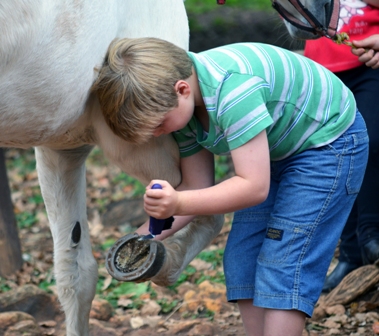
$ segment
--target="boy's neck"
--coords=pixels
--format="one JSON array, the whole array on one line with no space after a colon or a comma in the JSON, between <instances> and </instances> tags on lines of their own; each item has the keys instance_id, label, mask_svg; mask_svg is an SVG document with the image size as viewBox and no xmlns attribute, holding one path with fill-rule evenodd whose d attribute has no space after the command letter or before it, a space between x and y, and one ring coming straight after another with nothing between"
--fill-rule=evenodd
<instances>
[{"instance_id":1,"label":"boy's neck","mask_svg":"<svg viewBox=\"0 0 379 336\"><path fill-rule=\"evenodd\" d=\"M204 104L204 106L195 106L194 115L198 121L199 121L202 126L203 130L204 130L207 132L209 132L209 117L206 109Z\"/></svg>"},{"instance_id":2,"label":"boy's neck","mask_svg":"<svg viewBox=\"0 0 379 336\"><path fill-rule=\"evenodd\" d=\"M206 132L209 132L209 118L205 105L203 98L201 94L200 88L197 75L195 69L193 69L193 74L190 78L190 82L191 88L193 92L195 104L194 114L201 124L203 128Z\"/></svg>"},{"instance_id":3,"label":"boy's neck","mask_svg":"<svg viewBox=\"0 0 379 336\"><path fill-rule=\"evenodd\" d=\"M201 93L199 84L197 74L194 68L193 69L193 73L190 77L189 79L189 83L190 85L194 96L195 106L205 106L202 95Z\"/></svg>"}]
</instances>

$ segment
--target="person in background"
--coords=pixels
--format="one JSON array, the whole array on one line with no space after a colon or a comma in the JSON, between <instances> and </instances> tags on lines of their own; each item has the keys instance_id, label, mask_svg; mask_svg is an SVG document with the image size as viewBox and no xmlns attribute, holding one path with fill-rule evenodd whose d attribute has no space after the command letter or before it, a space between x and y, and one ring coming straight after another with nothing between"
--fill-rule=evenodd
<instances>
[{"instance_id":1,"label":"person in background","mask_svg":"<svg viewBox=\"0 0 379 336\"><path fill-rule=\"evenodd\" d=\"M379 71L374 69L379 68L378 57L373 49L367 52L361 47L379 47L379 41L375 42L375 37L369 36L379 33L379 0L353 0L347 1L341 0L338 32L346 32L353 43L361 48L353 49L345 45L338 45L331 40L324 37L319 39L306 41L304 55L322 65L336 74L354 94L358 108L366 122L370 141L369 146L369 160L361 189L341 236L339 250L338 264L326 279L323 288L323 292L328 292L335 288L349 272L365 264L371 264L379 262L379 130L379 105L378 101L379 89ZM366 42L355 41L368 38Z\"/></svg>"},{"instance_id":2,"label":"person in background","mask_svg":"<svg viewBox=\"0 0 379 336\"><path fill-rule=\"evenodd\" d=\"M379 34L374 34L365 39L357 41L357 40L352 41L354 48L351 50L353 54L359 57L358 60L363 63L368 67L370 67L373 69L379 69Z\"/></svg>"}]
</instances>

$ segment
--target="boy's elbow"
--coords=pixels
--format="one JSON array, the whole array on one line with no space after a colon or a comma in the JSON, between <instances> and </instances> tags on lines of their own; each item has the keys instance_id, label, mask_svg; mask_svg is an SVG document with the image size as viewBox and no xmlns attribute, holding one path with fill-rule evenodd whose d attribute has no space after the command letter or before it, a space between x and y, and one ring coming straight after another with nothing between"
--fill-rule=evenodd
<instances>
[{"instance_id":1,"label":"boy's elbow","mask_svg":"<svg viewBox=\"0 0 379 336\"><path fill-rule=\"evenodd\" d=\"M258 193L257 198L257 205L262 203L267 200L268 195L269 191L268 189L266 190L262 190L262 191Z\"/></svg>"},{"instance_id":2,"label":"boy's elbow","mask_svg":"<svg viewBox=\"0 0 379 336\"><path fill-rule=\"evenodd\" d=\"M258 188L257 187L254 193L252 193L251 205L249 206L254 206L262 203L267 199L269 192L269 186L263 185Z\"/></svg>"}]
</instances>

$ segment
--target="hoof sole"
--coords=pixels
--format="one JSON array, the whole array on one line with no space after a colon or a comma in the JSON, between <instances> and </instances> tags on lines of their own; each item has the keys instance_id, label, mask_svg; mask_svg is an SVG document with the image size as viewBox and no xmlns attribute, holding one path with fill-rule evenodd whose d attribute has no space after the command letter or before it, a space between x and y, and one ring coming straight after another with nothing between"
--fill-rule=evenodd
<instances>
[{"instance_id":1,"label":"hoof sole","mask_svg":"<svg viewBox=\"0 0 379 336\"><path fill-rule=\"evenodd\" d=\"M114 278L120 281L127 281L131 282L146 281L155 276L162 269L166 255L166 251L164 245L159 241L150 240L140 241L137 239L141 236L135 233L120 238L109 250L106 259L106 267L109 274Z\"/></svg>"}]
</instances>

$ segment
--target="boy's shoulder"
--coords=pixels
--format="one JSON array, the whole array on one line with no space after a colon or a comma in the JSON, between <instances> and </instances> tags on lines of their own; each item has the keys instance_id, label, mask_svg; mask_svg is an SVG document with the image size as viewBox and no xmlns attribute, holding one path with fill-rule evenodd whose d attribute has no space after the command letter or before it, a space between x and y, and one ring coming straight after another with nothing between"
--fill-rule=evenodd
<instances>
[{"instance_id":1,"label":"boy's shoulder","mask_svg":"<svg viewBox=\"0 0 379 336\"><path fill-rule=\"evenodd\" d=\"M244 58L247 61L254 61L256 62L265 58L268 59L277 57L279 55L286 55L289 59L298 58L300 55L290 50L269 44L256 42L241 42L220 46L196 53L190 52L188 53L193 60L202 62L205 59L216 64L225 61L235 61L240 63Z\"/></svg>"},{"instance_id":2,"label":"boy's shoulder","mask_svg":"<svg viewBox=\"0 0 379 336\"><path fill-rule=\"evenodd\" d=\"M199 55L211 53L216 51L231 50L239 50L243 51L244 50L265 49L270 50L268 49L277 50L283 50L290 51L274 45L258 42L239 42L237 43L233 43L215 47L210 49L205 50L197 53L195 54ZM196 53L190 52L188 52L194 54Z\"/></svg>"}]
</instances>

